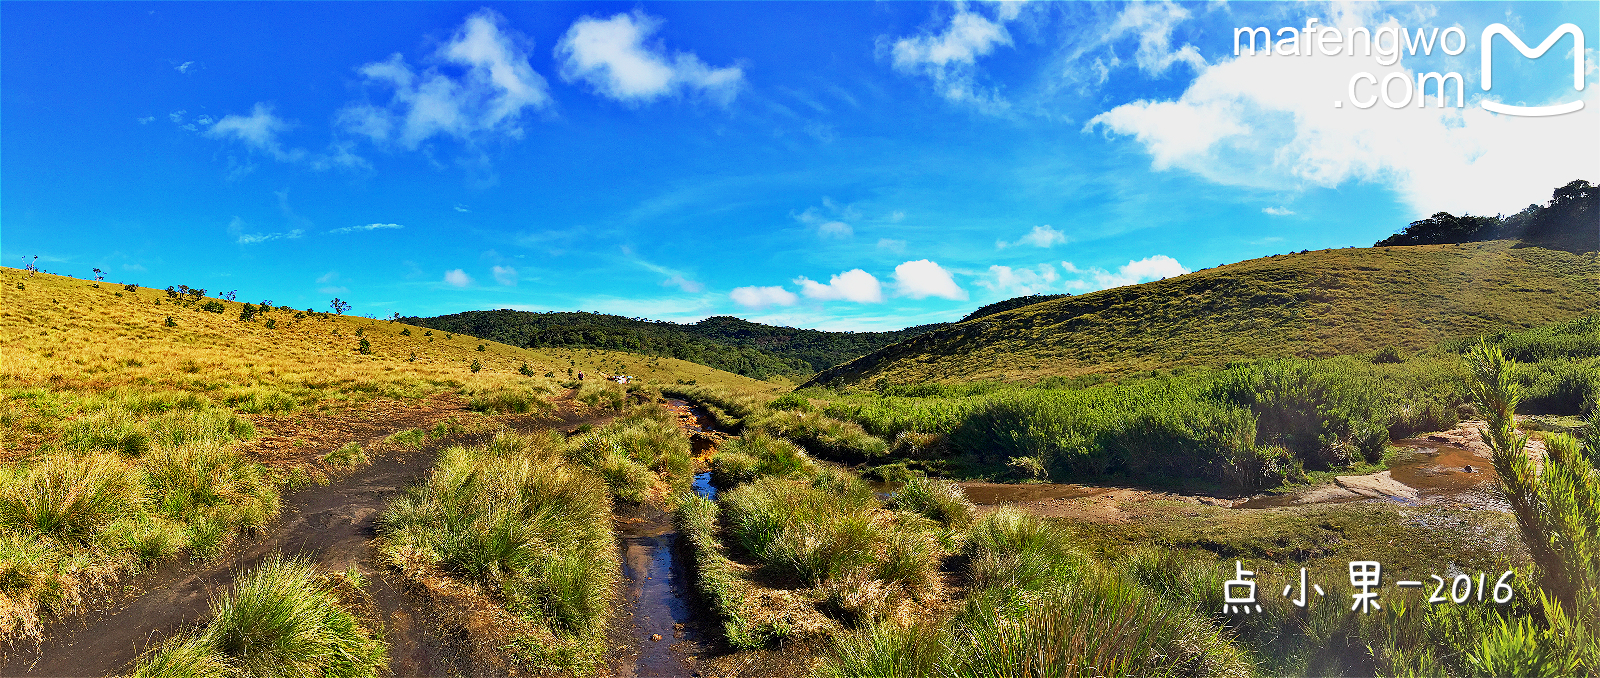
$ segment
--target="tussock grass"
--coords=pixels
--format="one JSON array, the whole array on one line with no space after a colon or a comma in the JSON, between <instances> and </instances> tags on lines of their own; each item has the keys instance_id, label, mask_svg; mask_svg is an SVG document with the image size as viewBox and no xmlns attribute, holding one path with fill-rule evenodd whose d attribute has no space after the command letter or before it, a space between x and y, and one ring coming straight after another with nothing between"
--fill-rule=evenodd
<instances>
[{"instance_id":1,"label":"tussock grass","mask_svg":"<svg viewBox=\"0 0 1600 678\"><path fill-rule=\"evenodd\" d=\"M379 676L387 665L386 646L345 609L334 586L308 563L274 556L238 578L229 591L211 601L212 620L196 634L176 638L138 660L132 675L136 678L216 676L262 678L313 676L329 678L363 678Z\"/></svg>"},{"instance_id":2,"label":"tussock grass","mask_svg":"<svg viewBox=\"0 0 1600 678\"><path fill-rule=\"evenodd\" d=\"M819 471L818 465L798 446L787 440L773 436L762 431L754 431L737 438L732 439L718 448L711 461L711 481L716 487L724 489L752 481L760 477L769 476L802 478L816 475Z\"/></svg>"},{"instance_id":3,"label":"tussock grass","mask_svg":"<svg viewBox=\"0 0 1600 678\"><path fill-rule=\"evenodd\" d=\"M538 662L568 662L565 671L585 671L604 651L603 631L611 591L618 576L615 538L611 530L611 502L605 484L589 469L567 462L559 435L501 434L489 445L450 448L442 452L428 481L394 501L382 518L383 550L390 562L411 577L421 579L442 574L483 588L546 636L526 649Z\"/></svg>"},{"instance_id":4,"label":"tussock grass","mask_svg":"<svg viewBox=\"0 0 1600 678\"><path fill-rule=\"evenodd\" d=\"M755 421L746 418L746 429L764 432L793 441L813 455L855 463L882 458L889 449L885 441L866 432L860 425L826 416L820 412L774 411L765 414Z\"/></svg>"},{"instance_id":5,"label":"tussock grass","mask_svg":"<svg viewBox=\"0 0 1600 678\"><path fill-rule=\"evenodd\" d=\"M976 508L957 484L948 480L931 479L924 477L914 477L893 494L888 501L888 506L893 509L918 514L949 527L962 528L972 521Z\"/></svg>"},{"instance_id":6,"label":"tussock grass","mask_svg":"<svg viewBox=\"0 0 1600 678\"><path fill-rule=\"evenodd\" d=\"M745 610L750 596L749 585L745 582L736 565L725 555L723 546L718 537L718 505L713 501L689 492L674 495L674 522L688 546L694 566L696 587L721 623L725 639L735 649L752 649L765 645L771 635L770 630L754 623Z\"/></svg>"}]
</instances>

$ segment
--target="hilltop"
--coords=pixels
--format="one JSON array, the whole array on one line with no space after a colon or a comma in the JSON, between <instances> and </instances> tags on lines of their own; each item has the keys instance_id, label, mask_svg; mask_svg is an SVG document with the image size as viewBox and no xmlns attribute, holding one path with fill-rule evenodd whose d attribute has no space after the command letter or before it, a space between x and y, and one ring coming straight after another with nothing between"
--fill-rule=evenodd
<instances>
[{"instance_id":1,"label":"hilltop","mask_svg":"<svg viewBox=\"0 0 1600 678\"><path fill-rule=\"evenodd\" d=\"M1391 346L1407 351L1421 350L1443 340L1488 331L1523 328L1570 319L1600 307L1600 264L1595 255L1532 247L1508 240L1476 243L1341 249L1271 256L1218 267L1173 278L1036 303L936 329L815 375L807 385L837 386L985 380L1018 381L1211 365L1270 356L1319 357L1366 352Z\"/></svg>"},{"instance_id":2,"label":"hilltop","mask_svg":"<svg viewBox=\"0 0 1600 678\"><path fill-rule=\"evenodd\" d=\"M867 354L889 344L944 327L945 323L917 326L889 332L836 332L764 325L729 316L718 316L687 324L584 312L533 312L509 310L468 311L444 316L403 318L408 323L501 342L513 346L535 348L582 348L605 349L685 360L761 380L777 376L802 377Z\"/></svg>"}]
</instances>

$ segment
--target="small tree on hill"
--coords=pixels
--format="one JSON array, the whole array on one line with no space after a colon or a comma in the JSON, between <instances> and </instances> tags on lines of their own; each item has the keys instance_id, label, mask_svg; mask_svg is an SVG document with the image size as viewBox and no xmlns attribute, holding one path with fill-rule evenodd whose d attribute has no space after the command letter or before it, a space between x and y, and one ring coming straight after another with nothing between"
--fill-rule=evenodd
<instances>
[{"instance_id":1,"label":"small tree on hill","mask_svg":"<svg viewBox=\"0 0 1600 678\"><path fill-rule=\"evenodd\" d=\"M350 308L350 304L336 297L330 303L331 309L338 315L342 315Z\"/></svg>"}]
</instances>

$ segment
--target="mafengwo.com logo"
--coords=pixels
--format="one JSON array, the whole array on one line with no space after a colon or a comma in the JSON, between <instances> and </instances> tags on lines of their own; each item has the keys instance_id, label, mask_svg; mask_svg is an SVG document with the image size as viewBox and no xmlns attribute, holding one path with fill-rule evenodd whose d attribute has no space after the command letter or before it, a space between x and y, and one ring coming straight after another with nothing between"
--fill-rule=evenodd
<instances>
[{"instance_id":1,"label":"mafengwo.com logo","mask_svg":"<svg viewBox=\"0 0 1600 678\"><path fill-rule=\"evenodd\" d=\"M1468 48L1468 35L1461 27L1411 29L1397 26L1340 28L1320 25L1320 19L1308 18L1305 28L1283 27L1275 33L1266 26L1234 28L1234 55L1263 57L1354 56L1376 57L1378 64L1391 67L1404 55L1432 56L1435 48L1447 56L1457 56ZM1460 72L1390 72L1380 77L1364 70L1350 75L1344 100L1334 100L1333 107L1342 108L1346 102L1359 109L1368 109L1380 104L1395 109L1425 106L1427 85L1432 84L1436 108L1448 106L1450 89L1454 89L1454 108L1465 108L1465 84ZM1506 25L1496 22L1485 27L1479 37L1481 60L1479 83L1483 92L1490 92L1493 85L1493 54L1497 44L1507 44L1529 59L1539 59L1567 36L1572 36L1573 90L1581 92L1585 85L1585 34L1577 25L1564 22L1533 48ZM1499 114L1529 117L1555 116L1581 110L1585 104L1579 99L1542 106L1526 106L1501 103L1485 96L1478 101L1482 108Z\"/></svg>"}]
</instances>

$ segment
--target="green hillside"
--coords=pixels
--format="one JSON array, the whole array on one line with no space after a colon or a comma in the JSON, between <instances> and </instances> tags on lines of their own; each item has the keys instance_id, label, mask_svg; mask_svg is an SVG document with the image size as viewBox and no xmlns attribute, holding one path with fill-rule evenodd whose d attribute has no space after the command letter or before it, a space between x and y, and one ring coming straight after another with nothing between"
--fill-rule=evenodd
<instances>
[{"instance_id":1,"label":"green hillside","mask_svg":"<svg viewBox=\"0 0 1600 678\"><path fill-rule=\"evenodd\" d=\"M527 348L589 348L621 351L679 359L758 379L767 379L775 376L803 377L867 354L889 344L947 325L942 323L912 327L890 332L837 332L769 326L727 316L715 316L690 325L587 312L537 312L494 310L466 312L427 318L404 318L407 323Z\"/></svg>"},{"instance_id":2,"label":"green hillside","mask_svg":"<svg viewBox=\"0 0 1600 678\"><path fill-rule=\"evenodd\" d=\"M933 330L815 375L808 384L835 386L984 380L1025 381L1099 373L1112 374L1278 356L1321 357L1370 351L1391 346L1407 351L1421 350L1444 340L1481 332L1523 328L1569 319L1600 307L1600 263L1595 255L1532 247L1509 240L1476 243L1341 249L1272 256L1204 270L1174 278L1037 303Z\"/></svg>"}]
</instances>

